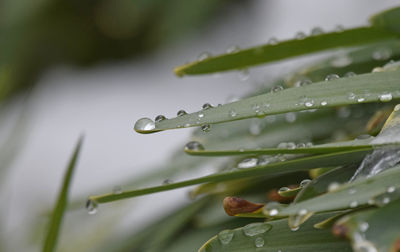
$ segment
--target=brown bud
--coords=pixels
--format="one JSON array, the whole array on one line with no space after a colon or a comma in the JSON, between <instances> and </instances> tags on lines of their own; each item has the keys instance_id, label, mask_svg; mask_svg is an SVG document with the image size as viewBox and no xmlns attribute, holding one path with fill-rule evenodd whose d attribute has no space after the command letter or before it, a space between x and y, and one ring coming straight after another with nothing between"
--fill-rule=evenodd
<instances>
[{"instance_id":1,"label":"brown bud","mask_svg":"<svg viewBox=\"0 0 400 252\"><path fill-rule=\"evenodd\" d=\"M348 227L343 224L337 224L333 226L332 231L332 232L335 236L344 238L347 237L348 233L349 232Z\"/></svg>"},{"instance_id":2,"label":"brown bud","mask_svg":"<svg viewBox=\"0 0 400 252\"><path fill-rule=\"evenodd\" d=\"M235 197L225 197L223 201L223 205L226 213L231 216L234 216L241 213L251 213L263 207L264 205L265 204L253 203L248 201L241 198Z\"/></svg>"}]
</instances>

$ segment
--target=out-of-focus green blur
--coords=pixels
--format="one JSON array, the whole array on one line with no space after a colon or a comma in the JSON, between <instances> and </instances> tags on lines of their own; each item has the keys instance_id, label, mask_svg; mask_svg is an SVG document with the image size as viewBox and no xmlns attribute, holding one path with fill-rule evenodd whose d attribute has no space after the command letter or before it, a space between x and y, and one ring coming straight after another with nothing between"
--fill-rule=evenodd
<instances>
[{"instance_id":1,"label":"out-of-focus green blur","mask_svg":"<svg viewBox=\"0 0 400 252\"><path fill-rule=\"evenodd\" d=\"M0 5L0 102L20 91L31 87L41 72L48 67L57 64L71 64L81 66L86 66L100 61L125 59L137 56L179 37L183 33L197 29L219 11L226 0L171 0L165 1L151 0L37 0L1 0Z\"/></svg>"}]
</instances>

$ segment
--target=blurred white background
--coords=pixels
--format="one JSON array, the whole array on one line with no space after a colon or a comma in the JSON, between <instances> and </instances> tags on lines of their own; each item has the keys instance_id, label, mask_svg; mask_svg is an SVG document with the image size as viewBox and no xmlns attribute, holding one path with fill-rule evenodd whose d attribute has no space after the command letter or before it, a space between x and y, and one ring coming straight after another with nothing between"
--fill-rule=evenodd
<instances>
[{"instance_id":1,"label":"blurred white background","mask_svg":"<svg viewBox=\"0 0 400 252\"><path fill-rule=\"evenodd\" d=\"M117 181L145 173L148 169L167 160L172 150L184 146L191 130L175 130L149 135L140 135L133 131L134 121L142 117L154 117L160 113L172 118L180 108L192 113L200 108L203 103L225 103L229 96L239 96L253 88L255 84L288 71L288 64L278 64L259 67L251 71L249 80L242 82L236 72L216 76L185 77L181 79L174 76L173 67L195 59L201 52L208 51L214 54L225 52L228 47L236 45L242 48L265 43L271 37L282 39L291 38L299 31L309 32L316 25L327 31L339 24L349 27L366 25L369 15L400 3L394 0L369 1L361 0L331 0L275 1L255 1L246 8L231 8L204 29L193 33L176 43L165 47L140 60L116 64L104 64L88 69L75 69L68 66L60 66L49 71L41 78L39 87L34 90L30 108L28 136L23 149L11 168L6 181L7 205L1 207L7 210L7 220L4 225L10 251L22 251L26 243L21 235L37 214L48 206L52 206L57 194L65 168L75 144L80 134L85 133L84 144L72 185L71 198L90 194L97 189L106 186L121 185ZM140 197L141 207L137 206L138 200L130 200L130 204L101 206L98 215L88 216L93 223L104 214L116 211L125 211L126 217L123 221L123 228L139 227L145 223L158 206L167 212L174 204L188 200L186 189Z\"/></svg>"}]
</instances>

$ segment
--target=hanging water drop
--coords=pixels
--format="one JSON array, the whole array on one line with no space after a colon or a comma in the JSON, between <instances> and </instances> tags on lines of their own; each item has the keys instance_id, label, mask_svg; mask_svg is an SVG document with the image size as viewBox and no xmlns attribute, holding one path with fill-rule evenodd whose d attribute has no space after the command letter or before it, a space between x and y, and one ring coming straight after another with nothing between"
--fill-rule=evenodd
<instances>
[{"instance_id":1,"label":"hanging water drop","mask_svg":"<svg viewBox=\"0 0 400 252\"><path fill-rule=\"evenodd\" d=\"M312 107L314 104L314 100L310 99L307 99L304 103L305 106L308 107Z\"/></svg>"},{"instance_id":2,"label":"hanging water drop","mask_svg":"<svg viewBox=\"0 0 400 252\"><path fill-rule=\"evenodd\" d=\"M338 76L340 75L334 74L330 74L325 77L325 81L329 81L341 78Z\"/></svg>"},{"instance_id":3,"label":"hanging water drop","mask_svg":"<svg viewBox=\"0 0 400 252\"><path fill-rule=\"evenodd\" d=\"M204 150L204 149L203 145L196 141L192 141L188 143L187 143L185 147L185 150L192 151L199 151Z\"/></svg>"},{"instance_id":4,"label":"hanging water drop","mask_svg":"<svg viewBox=\"0 0 400 252\"><path fill-rule=\"evenodd\" d=\"M269 210L268 214L269 212L269 216L274 216L278 215L279 212L278 209L272 208L274 209Z\"/></svg>"},{"instance_id":5,"label":"hanging water drop","mask_svg":"<svg viewBox=\"0 0 400 252\"><path fill-rule=\"evenodd\" d=\"M265 232L269 231L272 227L270 224L262 222L258 222L260 223L252 223L247 225L243 227L243 231L245 235L250 237L265 233Z\"/></svg>"},{"instance_id":6,"label":"hanging water drop","mask_svg":"<svg viewBox=\"0 0 400 252\"><path fill-rule=\"evenodd\" d=\"M321 106L326 106L328 103L325 101L323 101L319 104L321 104Z\"/></svg>"},{"instance_id":7,"label":"hanging water drop","mask_svg":"<svg viewBox=\"0 0 400 252\"><path fill-rule=\"evenodd\" d=\"M391 186L387 188L387 193L392 193L396 190L395 186Z\"/></svg>"},{"instance_id":8,"label":"hanging water drop","mask_svg":"<svg viewBox=\"0 0 400 252\"><path fill-rule=\"evenodd\" d=\"M223 245L226 245L230 243L234 235L233 231L229 230L223 230L225 231L221 231L218 235L218 237L220 241Z\"/></svg>"},{"instance_id":9,"label":"hanging water drop","mask_svg":"<svg viewBox=\"0 0 400 252\"><path fill-rule=\"evenodd\" d=\"M357 99L357 102L361 102L365 101L365 98L361 97Z\"/></svg>"},{"instance_id":10,"label":"hanging water drop","mask_svg":"<svg viewBox=\"0 0 400 252\"><path fill-rule=\"evenodd\" d=\"M382 102L388 102L392 100L392 94L390 93L384 93L379 96L379 100Z\"/></svg>"},{"instance_id":11,"label":"hanging water drop","mask_svg":"<svg viewBox=\"0 0 400 252\"><path fill-rule=\"evenodd\" d=\"M177 112L177 116L180 117L185 115L188 113L184 110L180 110Z\"/></svg>"},{"instance_id":12,"label":"hanging water drop","mask_svg":"<svg viewBox=\"0 0 400 252\"><path fill-rule=\"evenodd\" d=\"M204 132L209 132L211 127L210 124L206 124L201 126L201 130Z\"/></svg>"},{"instance_id":13,"label":"hanging water drop","mask_svg":"<svg viewBox=\"0 0 400 252\"><path fill-rule=\"evenodd\" d=\"M260 248L264 246L265 242L263 238L261 237L257 237L255 240L255 246L258 248Z\"/></svg>"},{"instance_id":14,"label":"hanging water drop","mask_svg":"<svg viewBox=\"0 0 400 252\"><path fill-rule=\"evenodd\" d=\"M135 130L140 132L143 131L150 131L155 129L155 125L154 121L148 118L141 118L135 123L134 128Z\"/></svg>"},{"instance_id":15,"label":"hanging water drop","mask_svg":"<svg viewBox=\"0 0 400 252\"><path fill-rule=\"evenodd\" d=\"M159 115L155 117L155 122L160 122L167 119L166 118L164 115Z\"/></svg>"},{"instance_id":16,"label":"hanging water drop","mask_svg":"<svg viewBox=\"0 0 400 252\"><path fill-rule=\"evenodd\" d=\"M203 118L204 117L204 113L199 113L198 116L199 118Z\"/></svg>"},{"instance_id":17,"label":"hanging water drop","mask_svg":"<svg viewBox=\"0 0 400 252\"><path fill-rule=\"evenodd\" d=\"M86 208L89 214L92 215L96 214L98 209L98 205L97 202L94 201L90 199L88 199L86 203Z\"/></svg>"}]
</instances>

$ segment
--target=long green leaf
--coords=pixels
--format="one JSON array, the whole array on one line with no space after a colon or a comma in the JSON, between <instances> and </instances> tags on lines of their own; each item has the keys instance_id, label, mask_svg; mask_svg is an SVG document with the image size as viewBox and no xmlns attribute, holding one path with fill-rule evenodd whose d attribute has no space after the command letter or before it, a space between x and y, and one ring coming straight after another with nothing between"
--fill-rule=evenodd
<instances>
[{"instance_id":1,"label":"long green leaf","mask_svg":"<svg viewBox=\"0 0 400 252\"><path fill-rule=\"evenodd\" d=\"M400 79L400 71L390 71L386 72L364 74L349 78L343 78L326 82L321 82L297 88L291 88L274 93L268 93L248 98L235 102L189 114L179 117L160 121L155 123L148 119L141 119L135 125L135 130L140 133L151 133L164 130L185 127L201 126L202 125L226 122L254 117L261 117L276 114L305 110L332 107L362 103L367 103L400 99L400 87L398 83Z\"/></svg>"},{"instance_id":2,"label":"long green leaf","mask_svg":"<svg viewBox=\"0 0 400 252\"><path fill-rule=\"evenodd\" d=\"M42 252L50 252L54 251L56 247L59 234L61 227L62 221L68 202L68 195L73 173L76 166L76 164L83 140L83 137L81 137L78 142L76 146L73 154L70 161L66 172L64 176L63 184L56 203L53 213L51 217L49 228L45 239L43 248Z\"/></svg>"},{"instance_id":3,"label":"long green leaf","mask_svg":"<svg viewBox=\"0 0 400 252\"><path fill-rule=\"evenodd\" d=\"M368 139L363 139L347 141L325 144L317 145L309 147L296 147L293 142L293 147L275 148L268 148L248 149L226 150L219 150L197 149L193 150L185 148L185 152L191 155L202 156L219 156L242 155L249 155L253 154L258 155L266 154L264 155L279 154L299 154L303 153L308 154L314 154L329 153L362 149L370 149L378 147L383 145L375 145L370 143L374 140L372 137Z\"/></svg>"},{"instance_id":4,"label":"long green leaf","mask_svg":"<svg viewBox=\"0 0 400 252\"><path fill-rule=\"evenodd\" d=\"M373 27L361 27L359 28L351 29L340 32L332 32L314 36L310 36L303 39L294 39L281 42L275 45L268 44L251 48L228 54L224 54L191 63L181 66L175 68L174 73L179 76L210 73L230 70L247 68L252 66L277 61L289 58L336 48L341 47L353 47L392 38L396 38L400 35L395 32Z\"/></svg>"},{"instance_id":5,"label":"long green leaf","mask_svg":"<svg viewBox=\"0 0 400 252\"><path fill-rule=\"evenodd\" d=\"M347 241L345 241L333 236L329 230L318 230L312 227L316 223L332 215L323 214L316 216L308 223L301 227L298 231L294 232L288 228L286 219L272 221L264 223L253 223L247 226L232 230L226 230L215 236L205 243L199 250L199 252L222 252L226 251L233 252L241 252L245 251L250 252L275 252L279 251L290 252L319 252L352 251Z\"/></svg>"},{"instance_id":6,"label":"long green leaf","mask_svg":"<svg viewBox=\"0 0 400 252\"><path fill-rule=\"evenodd\" d=\"M375 196L385 193L388 187L398 187L398 182L400 178L400 166L396 166L396 167L367 179L360 179L352 183L344 184L334 191L306 200L293 204L288 207L283 209L279 212L279 216L296 215L300 210L304 209L310 212L320 212L344 209L366 205L373 202Z\"/></svg>"},{"instance_id":7,"label":"long green leaf","mask_svg":"<svg viewBox=\"0 0 400 252\"><path fill-rule=\"evenodd\" d=\"M399 247L400 231L399 227L400 225L400 215L398 214L400 210L400 200L395 200L380 208L360 212L352 214L349 216L345 217L337 222L336 227L345 226L345 230L347 230L346 235L352 242L354 250L367 249L371 249L368 251L398 251Z\"/></svg>"},{"instance_id":8,"label":"long green leaf","mask_svg":"<svg viewBox=\"0 0 400 252\"><path fill-rule=\"evenodd\" d=\"M265 165L255 166L254 168L238 169L230 172L215 174L198 178L170 184L131 191L126 191L119 194L107 194L95 196L91 196L90 199L98 203L103 203L115 201L127 198L130 198L153 193L175 189L188 186L210 182L217 182L230 180L249 177L255 177L263 175L269 175L282 174L311 169L314 168L328 166L335 166L356 163L362 160L362 159L370 150L358 150L356 151L342 152L301 158Z\"/></svg>"}]
</instances>

